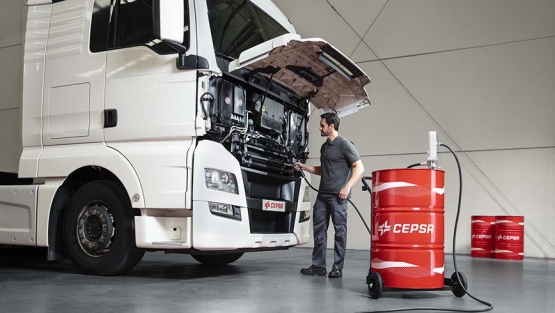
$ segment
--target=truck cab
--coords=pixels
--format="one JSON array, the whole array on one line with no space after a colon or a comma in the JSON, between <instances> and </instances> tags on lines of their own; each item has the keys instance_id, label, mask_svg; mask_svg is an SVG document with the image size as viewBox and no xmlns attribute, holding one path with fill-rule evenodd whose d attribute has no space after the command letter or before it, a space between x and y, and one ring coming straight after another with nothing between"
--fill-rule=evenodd
<instances>
[{"instance_id":1,"label":"truck cab","mask_svg":"<svg viewBox=\"0 0 555 313\"><path fill-rule=\"evenodd\" d=\"M41 246L48 247L48 259L68 258L84 272L101 275L119 274L134 268L147 250L190 254L198 261L208 264L223 264L235 261L245 252L285 249L309 242L310 203L308 186L294 169L293 164L308 159L308 122L311 107L346 115L370 104L363 87L371 80L351 61L323 39L301 39L287 19L270 0L29 0L22 6L10 0L21 8L24 37L20 44L21 73L17 74L21 82L21 102L11 105L21 115L21 125L0 127L22 138L11 154L0 154L0 244Z\"/></svg>"}]
</instances>

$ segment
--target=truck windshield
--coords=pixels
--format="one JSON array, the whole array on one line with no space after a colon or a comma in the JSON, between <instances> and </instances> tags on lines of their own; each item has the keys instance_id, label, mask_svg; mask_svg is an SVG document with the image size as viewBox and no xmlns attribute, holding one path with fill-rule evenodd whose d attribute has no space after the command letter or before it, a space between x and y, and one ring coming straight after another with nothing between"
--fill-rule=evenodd
<instances>
[{"instance_id":1,"label":"truck windshield","mask_svg":"<svg viewBox=\"0 0 555 313\"><path fill-rule=\"evenodd\" d=\"M216 53L227 57L235 59L239 57L240 53L254 46L287 33L289 32L262 10L247 0L208 0L207 4L213 42Z\"/></svg>"}]
</instances>

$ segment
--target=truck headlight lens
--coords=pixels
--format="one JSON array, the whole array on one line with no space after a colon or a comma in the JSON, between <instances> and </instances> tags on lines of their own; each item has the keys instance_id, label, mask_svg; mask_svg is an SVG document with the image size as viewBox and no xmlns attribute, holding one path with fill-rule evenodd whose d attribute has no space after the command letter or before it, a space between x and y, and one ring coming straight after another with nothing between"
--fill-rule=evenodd
<instances>
[{"instance_id":1,"label":"truck headlight lens","mask_svg":"<svg viewBox=\"0 0 555 313\"><path fill-rule=\"evenodd\" d=\"M223 171L209 168L205 168L205 182L208 189L216 190L230 193L239 194L236 177L233 173Z\"/></svg>"}]
</instances>

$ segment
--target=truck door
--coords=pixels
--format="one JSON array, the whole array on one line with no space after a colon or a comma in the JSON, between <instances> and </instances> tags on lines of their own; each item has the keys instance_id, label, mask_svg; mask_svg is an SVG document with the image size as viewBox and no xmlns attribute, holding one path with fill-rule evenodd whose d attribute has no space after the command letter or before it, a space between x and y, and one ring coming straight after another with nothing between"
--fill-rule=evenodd
<instances>
[{"instance_id":1,"label":"truck door","mask_svg":"<svg viewBox=\"0 0 555 313\"><path fill-rule=\"evenodd\" d=\"M119 151L130 161L138 175L145 194L145 201L150 208L185 208L185 194L187 183L186 155L195 132L197 69L180 70L176 66L177 52L154 36L152 0L113 0L113 5L110 29L109 51L107 55L106 80L106 95L105 110L117 113L117 121L109 128L105 128L105 140L107 145ZM194 27L194 14L189 14L193 7L192 1L180 0L185 2L184 45L187 49L186 55L196 54L196 43Z\"/></svg>"},{"instance_id":2,"label":"truck door","mask_svg":"<svg viewBox=\"0 0 555 313\"><path fill-rule=\"evenodd\" d=\"M177 70L176 65L177 52L154 37L153 23L152 0L129 1L123 0L116 0L111 21L110 48L107 65L106 78L106 109L118 110L118 126L106 130L106 141L150 140L182 138L188 124L194 122L196 96L196 70ZM190 33L189 25L184 25L185 46L189 48L186 54L195 53L189 42ZM185 23L190 24L187 17Z\"/></svg>"},{"instance_id":3,"label":"truck door","mask_svg":"<svg viewBox=\"0 0 555 313\"><path fill-rule=\"evenodd\" d=\"M95 25L96 29L91 33L91 12L97 12L101 10L109 11L109 0L86 1L80 0L73 0L53 3L47 41L44 84L43 131L43 145L55 145L77 143L98 142L103 140L103 121L106 51L91 51L91 34L96 34L99 30L100 25Z\"/></svg>"}]
</instances>

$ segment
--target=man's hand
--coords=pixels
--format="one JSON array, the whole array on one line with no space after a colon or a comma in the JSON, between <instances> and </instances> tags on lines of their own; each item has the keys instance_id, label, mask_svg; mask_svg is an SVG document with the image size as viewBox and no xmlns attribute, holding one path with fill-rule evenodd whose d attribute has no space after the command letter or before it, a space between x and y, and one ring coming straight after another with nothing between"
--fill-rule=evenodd
<instances>
[{"instance_id":1,"label":"man's hand","mask_svg":"<svg viewBox=\"0 0 555 313\"><path fill-rule=\"evenodd\" d=\"M298 162L296 162L293 167L294 167L294 169L298 171L302 170L309 173L319 175L321 175L321 170L320 166L312 166Z\"/></svg>"},{"instance_id":2,"label":"man's hand","mask_svg":"<svg viewBox=\"0 0 555 313\"><path fill-rule=\"evenodd\" d=\"M361 161L359 160L352 164L353 170L350 178L343 188L341 190L339 196L340 199L345 199L347 198L352 186L361 178L362 174L364 171L364 167Z\"/></svg>"},{"instance_id":3,"label":"man's hand","mask_svg":"<svg viewBox=\"0 0 555 313\"><path fill-rule=\"evenodd\" d=\"M351 188L352 187L347 184L341 190L339 194L339 198L342 199L347 199L348 196L350 192Z\"/></svg>"}]
</instances>

